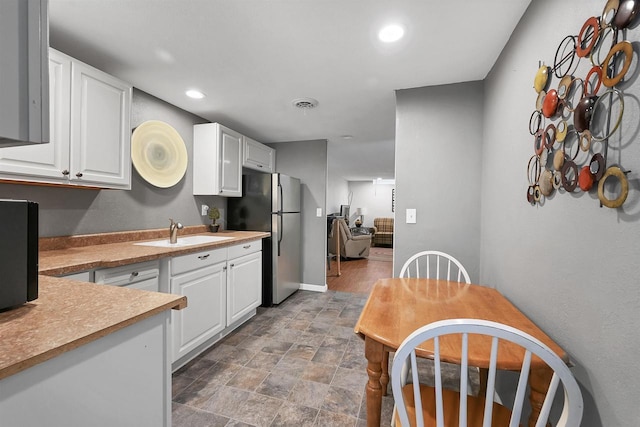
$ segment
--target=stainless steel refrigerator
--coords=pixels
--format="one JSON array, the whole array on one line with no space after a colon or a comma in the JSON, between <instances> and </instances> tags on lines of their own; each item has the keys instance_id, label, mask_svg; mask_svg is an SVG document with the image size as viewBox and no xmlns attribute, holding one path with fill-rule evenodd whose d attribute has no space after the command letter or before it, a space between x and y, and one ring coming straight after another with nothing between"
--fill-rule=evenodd
<instances>
[{"instance_id":1,"label":"stainless steel refrigerator","mask_svg":"<svg viewBox=\"0 0 640 427\"><path fill-rule=\"evenodd\" d=\"M280 303L297 290L301 282L301 247L300 180L283 174L256 174L243 175L243 196L239 198L229 198L227 202L227 228L231 230L271 231L271 237L265 240L263 247L263 306L269 306Z\"/></svg>"}]
</instances>

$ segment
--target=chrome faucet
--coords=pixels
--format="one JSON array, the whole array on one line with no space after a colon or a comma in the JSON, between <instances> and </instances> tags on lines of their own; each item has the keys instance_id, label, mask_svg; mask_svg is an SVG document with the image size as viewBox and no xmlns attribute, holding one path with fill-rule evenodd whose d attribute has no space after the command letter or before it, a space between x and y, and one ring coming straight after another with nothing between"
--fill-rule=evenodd
<instances>
[{"instance_id":1,"label":"chrome faucet","mask_svg":"<svg viewBox=\"0 0 640 427\"><path fill-rule=\"evenodd\" d=\"M171 217L170 220L170 225L169 229L170 237L170 243L172 244L176 244L177 242L177 233L179 229L183 229L183 225L181 223L177 222L177 224Z\"/></svg>"}]
</instances>

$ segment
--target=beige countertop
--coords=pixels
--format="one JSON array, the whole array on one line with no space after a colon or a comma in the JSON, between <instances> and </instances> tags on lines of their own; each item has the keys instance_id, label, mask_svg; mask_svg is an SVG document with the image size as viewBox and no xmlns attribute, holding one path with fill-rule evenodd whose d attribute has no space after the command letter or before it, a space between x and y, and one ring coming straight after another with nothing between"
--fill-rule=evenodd
<instances>
[{"instance_id":1,"label":"beige countertop","mask_svg":"<svg viewBox=\"0 0 640 427\"><path fill-rule=\"evenodd\" d=\"M186 307L186 297L177 295L86 283L44 276L39 276L39 298L14 309L0 313L0 379L7 377L66 352L166 310L174 308L179 309Z\"/></svg>"},{"instance_id":2,"label":"beige countertop","mask_svg":"<svg viewBox=\"0 0 640 427\"><path fill-rule=\"evenodd\" d=\"M52 277L91 269L113 267L229 246L270 236L268 232L225 231L214 235L233 238L225 241L173 248L142 246L133 243L148 240L156 240L168 237L165 229L44 238L40 238L39 277L39 296L36 300L0 313L0 380L21 371L168 309L183 309L188 304L184 296L93 284ZM205 234L206 226L185 227L180 236L199 234Z\"/></svg>"},{"instance_id":3,"label":"beige countertop","mask_svg":"<svg viewBox=\"0 0 640 427\"><path fill-rule=\"evenodd\" d=\"M168 238L168 232L164 229L138 232L105 233L97 235L88 235L41 239L40 247L39 268L39 273L51 276L59 276L92 269L112 267L197 252L202 250L220 248L271 236L269 232L237 231L227 231L215 233L204 232L205 227L185 227L184 233L180 232L179 237L195 235L204 235L226 237L233 238L224 241L172 248L134 245L138 242Z\"/></svg>"}]
</instances>

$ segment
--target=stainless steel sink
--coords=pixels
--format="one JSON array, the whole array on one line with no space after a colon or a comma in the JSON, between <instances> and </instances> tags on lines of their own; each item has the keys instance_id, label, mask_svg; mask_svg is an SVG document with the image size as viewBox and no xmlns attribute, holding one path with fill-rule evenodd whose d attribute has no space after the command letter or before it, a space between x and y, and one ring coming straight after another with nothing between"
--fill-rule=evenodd
<instances>
[{"instance_id":1,"label":"stainless steel sink","mask_svg":"<svg viewBox=\"0 0 640 427\"><path fill-rule=\"evenodd\" d=\"M183 247L202 244L224 241L225 240L232 239L232 237L213 236L193 235L195 236L180 237L177 239L177 243L170 243L169 239L160 240L144 242L134 243L134 245L146 246L161 247L171 248L178 247Z\"/></svg>"}]
</instances>

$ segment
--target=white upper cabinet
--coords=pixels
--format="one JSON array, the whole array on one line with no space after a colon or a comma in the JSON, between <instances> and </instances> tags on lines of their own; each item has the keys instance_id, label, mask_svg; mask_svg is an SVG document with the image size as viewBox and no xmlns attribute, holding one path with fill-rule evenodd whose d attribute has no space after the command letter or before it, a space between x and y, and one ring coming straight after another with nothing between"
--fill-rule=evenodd
<instances>
[{"instance_id":1,"label":"white upper cabinet","mask_svg":"<svg viewBox=\"0 0 640 427\"><path fill-rule=\"evenodd\" d=\"M49 57L50 91L50 143L36 146L15 147L0 149L0 179L105 188L131 189L130 138L130 115L132 87L126 83L50 48Z\"/></svg>"},{"instance_id":2,"label":"white upper cabinet","mask_svg":"<svg viewBox=\"0 0 640 427\"><path fill-rule=\"evenodd\" d=\"M48 73L47 59L48 39L48 0L0 0L0 74L0 146L9 146L49 142Z\"/></svg>"},{"instance_id":3,"label":"white upper cabinet","mask_svg":"<svg viewBox=\"0 0 640 427\"><path fill-rule=\"evenodd\" d=\"M95 183L102 187L123 188L130 189L131 164L130 157L130 140L131 136L130 113L132 86L80 62L74 62L72 72L71 121L71 149L70 154L71 180L86 183Z\"/></svg>"},{"instance_id":4,"label":"white upper cabinet","mask_svg":"<svg viewBox=\"0 0 640 427\"><path fill-rule=\"evenodd\" d=\"M243 162L242 166L248 168L268 173L273 173L275 168L275 150L265 145L245 136L243 140Z\"/></svg>"},{"instance_id":5,"label":"white upper cabinet","mask_svg":"<svg viewBox=\"0 0 640 427\"><path fill-rule=\"evenodd\" d=\"M193 162L193 195L217 195L231 197L242 197L242 135L217 123L194 125Z\"/></svg>"}]
</instances>

